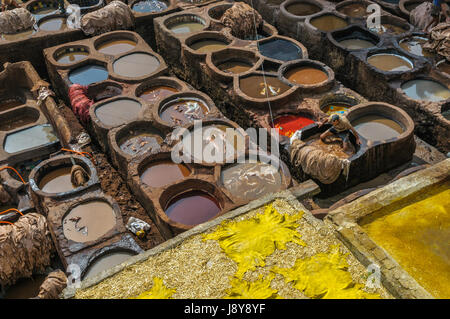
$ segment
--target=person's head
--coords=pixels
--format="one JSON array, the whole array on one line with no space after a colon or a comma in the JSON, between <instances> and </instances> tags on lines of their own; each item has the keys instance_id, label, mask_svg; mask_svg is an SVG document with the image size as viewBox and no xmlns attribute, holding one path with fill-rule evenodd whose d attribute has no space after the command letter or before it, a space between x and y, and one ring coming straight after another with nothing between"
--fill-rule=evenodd
<instances>
[{"instance_id":1,"label":"person's head","mask_svg":"<svg viewBox=\"0 0 450 319\"><path fill-rule=\"evenodd\" d=\"M338 114L334 114L333 116L332 114L331 121L333 125L337 125L338 124L340 120L340 116Z\"/></svg>"}]
</instances>

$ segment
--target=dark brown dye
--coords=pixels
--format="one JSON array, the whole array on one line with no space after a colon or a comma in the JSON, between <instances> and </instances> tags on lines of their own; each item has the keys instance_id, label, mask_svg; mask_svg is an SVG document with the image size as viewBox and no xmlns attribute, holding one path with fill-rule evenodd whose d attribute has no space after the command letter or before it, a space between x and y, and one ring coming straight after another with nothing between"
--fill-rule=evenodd
<instances>
[{"instance_id":1,"label":"dark brown dye","mask_svg":"<svg viewBox=\"0 0 450 319\"><path fill-rule=\"evenodd\" d=\"M245 72L252 68L252 65L248 63L240 61L227 61L223 63L222 63L217 66L220 70L226 72L226 73L237 74Z\"/></svg>"},{"instance_id":2,"label":"dark brown dye","mask_svg":"<svg viewBox=\"0 0 450 319\"><path fill-rule=\"evenodd\" d=\"M262 75L253 75L239 80L241 91L250 97L259 99L268 98L280 95L287 91L290 87L286 84L282 82L276 77L266 75L264 78Z\"/></svg>"},{"instance_id":3,"label":"dark brown dye","mask_svg":"<svg viewBox=\"0 0 450 319\"><path fill-rule=\"evenodd\" d=\"M290 70L286 72L285 76L290 82L303 85L312 85L324 82L324 81L328 80L328 74L316 68L310 67L298 67Z\"/></svg>"},{"instance_id":4,"label":"dark brown dye","mask_svg":"<svg viewBox=\"0 0 450 319\"><path fill-rule=\"evenodd\" d=\"M413 67L412 62L405 57L394 54L388 54L385 53L381 54L377 54L370 56L367 60L368 63L377 68L383 71L389 72L410 71Z\"/></svg>"},{"instance_id":5,"label":"dark brown dye","mask_svg":"<svg viewBox=\"0 0 450 319\"><path fill-rule=\"evenodd\" d=\"M343 28L344 28L349 25L348 24L345 20L345 19L332 15L324 15L319 17L311 19L310 22L313 26L322 31L327 32L337 30Z\"/></svg>"},{"instance_id":6,"label":"dark brown dye","mask_svg":"<svg viewBox=\"0 0 450 319\"><path fill-rule=\"evenodd\" d=\"M304 140L307 145L317 148L328 154L332 154L339 158L346 159L351 155L344 152L343 149L342 140L337 136L332 136L327 138L326 142L323 142L320 138L320 134L316 134ZM348 153L354 153L354 150L350 150L352 151Z\"/></svg>"},{"instance_id":7,"label":"dark brown dye","mask_svg":"<svg viewBox=\"0 0 450 319\"><path fill-rule=\"evenodd\" d=\"M149 102L155 102L166 97L175 93L178 92L178 89L172 87L166 86L160 85L162 86L157 86L151 87L145 90L139 97Z\"/></svg>"},{"instance_id":8,"label":"dark brown dye","mask_svg":"<svg viewBox=\"0 0 450 319\"><path fill-rule=\"evenodd\" d=\"M28 125L35 122L38 118L31 113L25 112L25 113L20 115L20 117L10 118L2 120L0 124L0 131L10 131L23 126Z\"/></svg>"},{"instance_id":9,"label":"dark brown dye","mask_svg":"<svg viewBox=\"0 0 450 319\"><path fill-rule=\"evenodd\" d=\"M35 297L39 294L40 287L46 278L46 275L35 275L30 278L22 278L17 281L14 285L10 287L6 290L6 294L4 295L4 299L27 299Z\"/></svg>"},{"instance_id":10,"label":"dark brown dye","mask_svg":"<svg viewBox=\"0 0 450 319\"><path fill-rule=\"evenodd\" d=\"M270 193L276 192L280 190L282 181L281 176L277 168L269 164L258 162L256 163L247 163L237 164L224 169L221 174L221 180L225 188L235 197L247 200L253 200Z\"/></svg>"},{"instance_id":11,"label":"dark brown dye","mask_svg":"<svg viewBox=\"0 0 450 319\"><path fill-rule=\"evenodd\" d=\"M89 53L84 51L71 51L67 52L58 57L56 61L59 63L64 64L69 64L73 63L86 59L89 55Z\"/></svg>"},{"instance_id":12,"label":"dark brown dye","mask_svg":"<svg viewBox=\"0 0 450 319\"><path fill-rule=\"evenodd\" d=\"M354 3L345 6L337 10L341 13L348 16L353 17L363 17L367 16L368 13L366 11L366 5L359 3Z\"/></svg>"},{"instance_id":13,"label":"dark brown dye","mask_svg":"<svg viewBox=\"0 0 450 319\"><path fill-rule=\"evenodd\" d=\"M306 16L314 14L322 10L317 6L313 4L307 3L293 3L295 4L288 5L286 9L287 9L287 11L294 15L301 16Z\"/></svg>"},{"instance_id":14,"label":"dark brown dye","mask_svg":"<svg viewBox=\"0 0 450 319\"><path fill-rule=\"evenodd\" d=\"M104 255L94 260L90 265L86 273L82 278L91 278L97 275L103 271L111 268L124 262L134 255L128 252L113 252Z\"/></svg>"},{"instance_id":15,"label":"dark brown dye","mask_svg":"<svg viewBox=\"0 0 450 319\"><path fill-rule=\"evenodd\" d=\"M172 183L176 181L179 181L190 175L190 170L185 165L173 163L172 161L166 160L168 161L163 161L151 163L145 170L141 176L141 181L145 184L152 187L162 187Z\"/></svg>"},{"instance_id":16,"label":"dark brown dye","mask_svg":"<svg viewBox=\"0 0 450 319\"><path fill-rule=\"evenodd\" d=\"M117 126L137 119L140 111L141 111L141 105L139 102L129 99L119 99L114 101L104 104L98 107L95 111L95 113L98 118L104 125L111 126Z\"/></svg>"},{"instance_id":17,"label":"dark brown dye","mask_svg":"<svg viewBox=\"0 0 450 319\"><path fill-rule=\"evenodd\" d=\"M132 53L122 57L117 60L113 63L113 68L115 73L120 76L132 78L140 77L149 75L154 72L159 68L160 64L159 60L155 57L149 54L143 53Z\"/></svg>"},{"instance_id":18,"label":"dark brown dye","mask_svg":"<svg viewBox=\"0 0 450 319\"><path fill-rule=\"evenodd\" d=\"M39 29L42 31L58 31L66 28L66 19L64 18L58 17L60 18L53 18L46 20L39 24Z\"/></svg>"},{"instance_id":19,"label":"dark brown dye","mask_svg":"<svg viewBox=\"0 0 450 319\"><path fill-rule=\"evenodd\" d=\"M23 101L16 97L7 97L5 98L1 98L0 101L0 112L2 112L19 106L23 104Z\"/></svg>"},{"instance_id":20,"label":"dark brown dye","mask_svg":"<svg viewBox=\"0 0 450 319\"><path fill-rule=\"evenodd\" d=\"M160 149L160 145L163 140L160 136L153 134L146 133L142 133L129 138L122 143L120 145L121 150L128 154L133 155L147 151L154 151Z\"/></svg>"},{"instance_id":21,"label":"dark brown dye","mask_svg":"<svg viewBox=\"0 0 450 319\"><path fill-rule=\"evenodd\" d=\"M404 130L402 128L398 123L393 120L381 116L375 115L368 115L359 118L353 121L352 120L352 124L359 135L363 136L366 140L379 141L390 139L398 136L403 133Z\"/></svg>"},{"instance_id":22,"label":"dark brown dye","mask_svg":"<svg viewBox=\"0 0 450 319\"><path fill-rule=\"evenodd\" d=\"M50 193L54 193L67 192L75 189L71 181L71 166L65 167L54 170L47 174L40 180L39 185L39 189L45 192Z\"/></svg>"},{"instance_id":23,"label":"dark brown dye","mask_svg":"<svg viewBox=\"0 0 450 319\"><path fill-rule=\"evenodd\" d=\"M214 40L201 40L192 44L190 47L198 53L205 53L217 51L222 49L229 45L228 44L222 41Z\"/></svg>"},{"instance_id":24,"label":"dark brown dye","mask_svg":"<svg viewBox=\"0 0 450 319\"><path fill-rule=\"evenodd\" d=\"M102 201L91 201L77 206L69 212L63 220L63 231L66 238L75 242L83 243L99 239L109 231L116 225L116 214L110 205Z\"/></svg>"},{"instance_id":25,"label":"dark brown dye","mask_svg":"<svg viewBox=\"0 0 450 319\"><path fill-rule=\"evenodd\" d=\"M194 121L205 117L205 115L209 113L209 109L205 102L199 99L187 98L177 99L175 102L168 102L162 109L159 114L162 120L167 123L171 125L175 125L180 126Z\"/></svg>"},{"instance_id":26,"label":"dark brown dye","mask_svg":"<svg viewBox=\"0 0 450 319\"><path fill-rule=\"evenodd\" d=\"M207 221L213 218L219 214L221 210L219 203L214 197L202 191L189 191L189 192L179 195L170 200L165 211L166 215L173 221L186 225L197 225Z\"/></svg>"},{"instance_id":27,"label":"dark brown dye","mask_svg":"<svg viewBox=\"0 0 450 319\"><path fill-rule=\"evenodd\" d=\"M124 39L120 40L116 40L108 41L104 43L103 43L96 49L101 53L111 55L116 55L124 53L130 51L136 47L136 42L130 40Z\"/></svg>"},{"instance_id":28,"label":"dark brown dye","mask_svg":"<svg viewBox=\"0 0 450 319\"><path fill-rule=\"evenodd\" d=\"M450 63L446 60L442 60L444 61L439 62L436 67L438 71L445 73L449 75L450 75Z\"/></svg>"}]
</instances>

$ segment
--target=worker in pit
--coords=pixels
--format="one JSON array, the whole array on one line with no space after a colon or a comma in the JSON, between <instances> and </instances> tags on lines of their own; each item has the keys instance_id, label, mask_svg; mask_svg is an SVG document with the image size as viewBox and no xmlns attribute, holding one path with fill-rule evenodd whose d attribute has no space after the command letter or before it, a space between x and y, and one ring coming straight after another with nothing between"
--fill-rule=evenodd
<instances>
[{"instance_id":1,"label":"worker in pit","mask_svg":"<svg viewBox=\"0 0 450 319\"><path fill-rule=\"evenodd\" d=\"M433 18L430 22L425 28L425 32L432 26L434 26L440 23L443 16L445 22L450 22L450 8L448 4L443 0L433 0L433 7L431 13L432 18Z\"/></svg>"},{"instance_id":2,"label":"worker in pit","mask_svg":"<svg viewBox=\"0 0 450 319\"><path fill-rule=\"evenodd\" d=\"M332 124L332 127L320 135L320 139L325 143L327 143L327 138L331 136L335 136L342 139L343 147L343 152L351 151L350 137L349 135L351 131L356 139L356 142L359 146L361 143L359 136L357 132L353 127L348 120L345 115L333 114L328 118L324 121L318 123L318 128L327 123Z\"/></svg>"}]
</instances>

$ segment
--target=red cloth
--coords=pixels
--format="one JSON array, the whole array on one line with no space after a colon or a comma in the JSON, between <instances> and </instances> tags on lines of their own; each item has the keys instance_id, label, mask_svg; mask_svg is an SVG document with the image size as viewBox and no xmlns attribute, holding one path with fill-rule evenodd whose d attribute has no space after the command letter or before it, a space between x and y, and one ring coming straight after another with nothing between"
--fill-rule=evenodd
<instances>
[{"instance_id":1,"label":"red cloth","mask_svg":"<svg viewBox=\"0 0 450 319\"><path fill-rule=\"evenodd\" d=\"M87 86L83 86L79 84L73 84L69 89L69 97L73 112L74 112L81 121L85 124L89 123L90 118L89 111L90 107L94 104L94 101L90 99L87 95Z\"/></svg>"}]
</instances>

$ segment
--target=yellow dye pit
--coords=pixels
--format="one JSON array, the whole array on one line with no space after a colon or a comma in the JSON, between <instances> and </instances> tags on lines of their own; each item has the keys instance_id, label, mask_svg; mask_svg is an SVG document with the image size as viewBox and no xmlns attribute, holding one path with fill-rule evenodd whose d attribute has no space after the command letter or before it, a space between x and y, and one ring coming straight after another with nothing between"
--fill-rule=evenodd
<instances>
[{"instance_id":1,"label":"yellow dye pit","mask_svg":"<svg viewBox=\"0 0 450 319\"><path fill-rule=\"evenodd\" d=\"M175 289L171 289L167 288L164 284L163 279L155 277L153 279L153 285L151 290L144 292L137 297L132 299L170 299L172 296L176 291Z\"/></svg>"},{"instance_id":2,"label":"yellow dye pit","mask_svg":"<svg viewBox=\"0 0 450 319\"><path fill-rule=\"evenodd\" d=\"M362 221L361 225L375 242L386 250L399 264L407 272L423 287L436 298L450 298L450 181L436 189L425 192L413 198L409 203L402 202L393 207L388 207L377 213L375 217Z\"/></svg>"},{"instance_id":3,"label":"yellow dye pit","mask_svg":"<svg viewBox=\"0 0 450 319\"><path fill-rule=\"evenodd\" d=\"M258 280L252 282L239 279L235 277L230 277L230 283L232 287L226 291L227 295L223 299L280 299L280 296L277 295L277 290L271 288L271 283L275 275L271 274L265 278L261 275L259 276Z\"/></svg>"},{"instance_id":4,"label":"yellow dye pit","mask_svg":"<svg viewBox=\"0 0 450 319\"><path fill-rule=\"evenodd\" d=\"M217 240L227 256L237 263L238 269L236 273L236 277L241 279L247 270L254 270L257 266L264 267L266 257L270 255L277 249L286 249L286 243L293 242L305 247L305 243L301 240L301 236L296 230L300 225L296 222L303 216L303 212L300 212L295 215L279 214L272 205L267 205L263 214L258 214L253 218L239 222L233 221L224 221L215 232L204 235L204 240Z\"/></svg>"}]
</instances>

